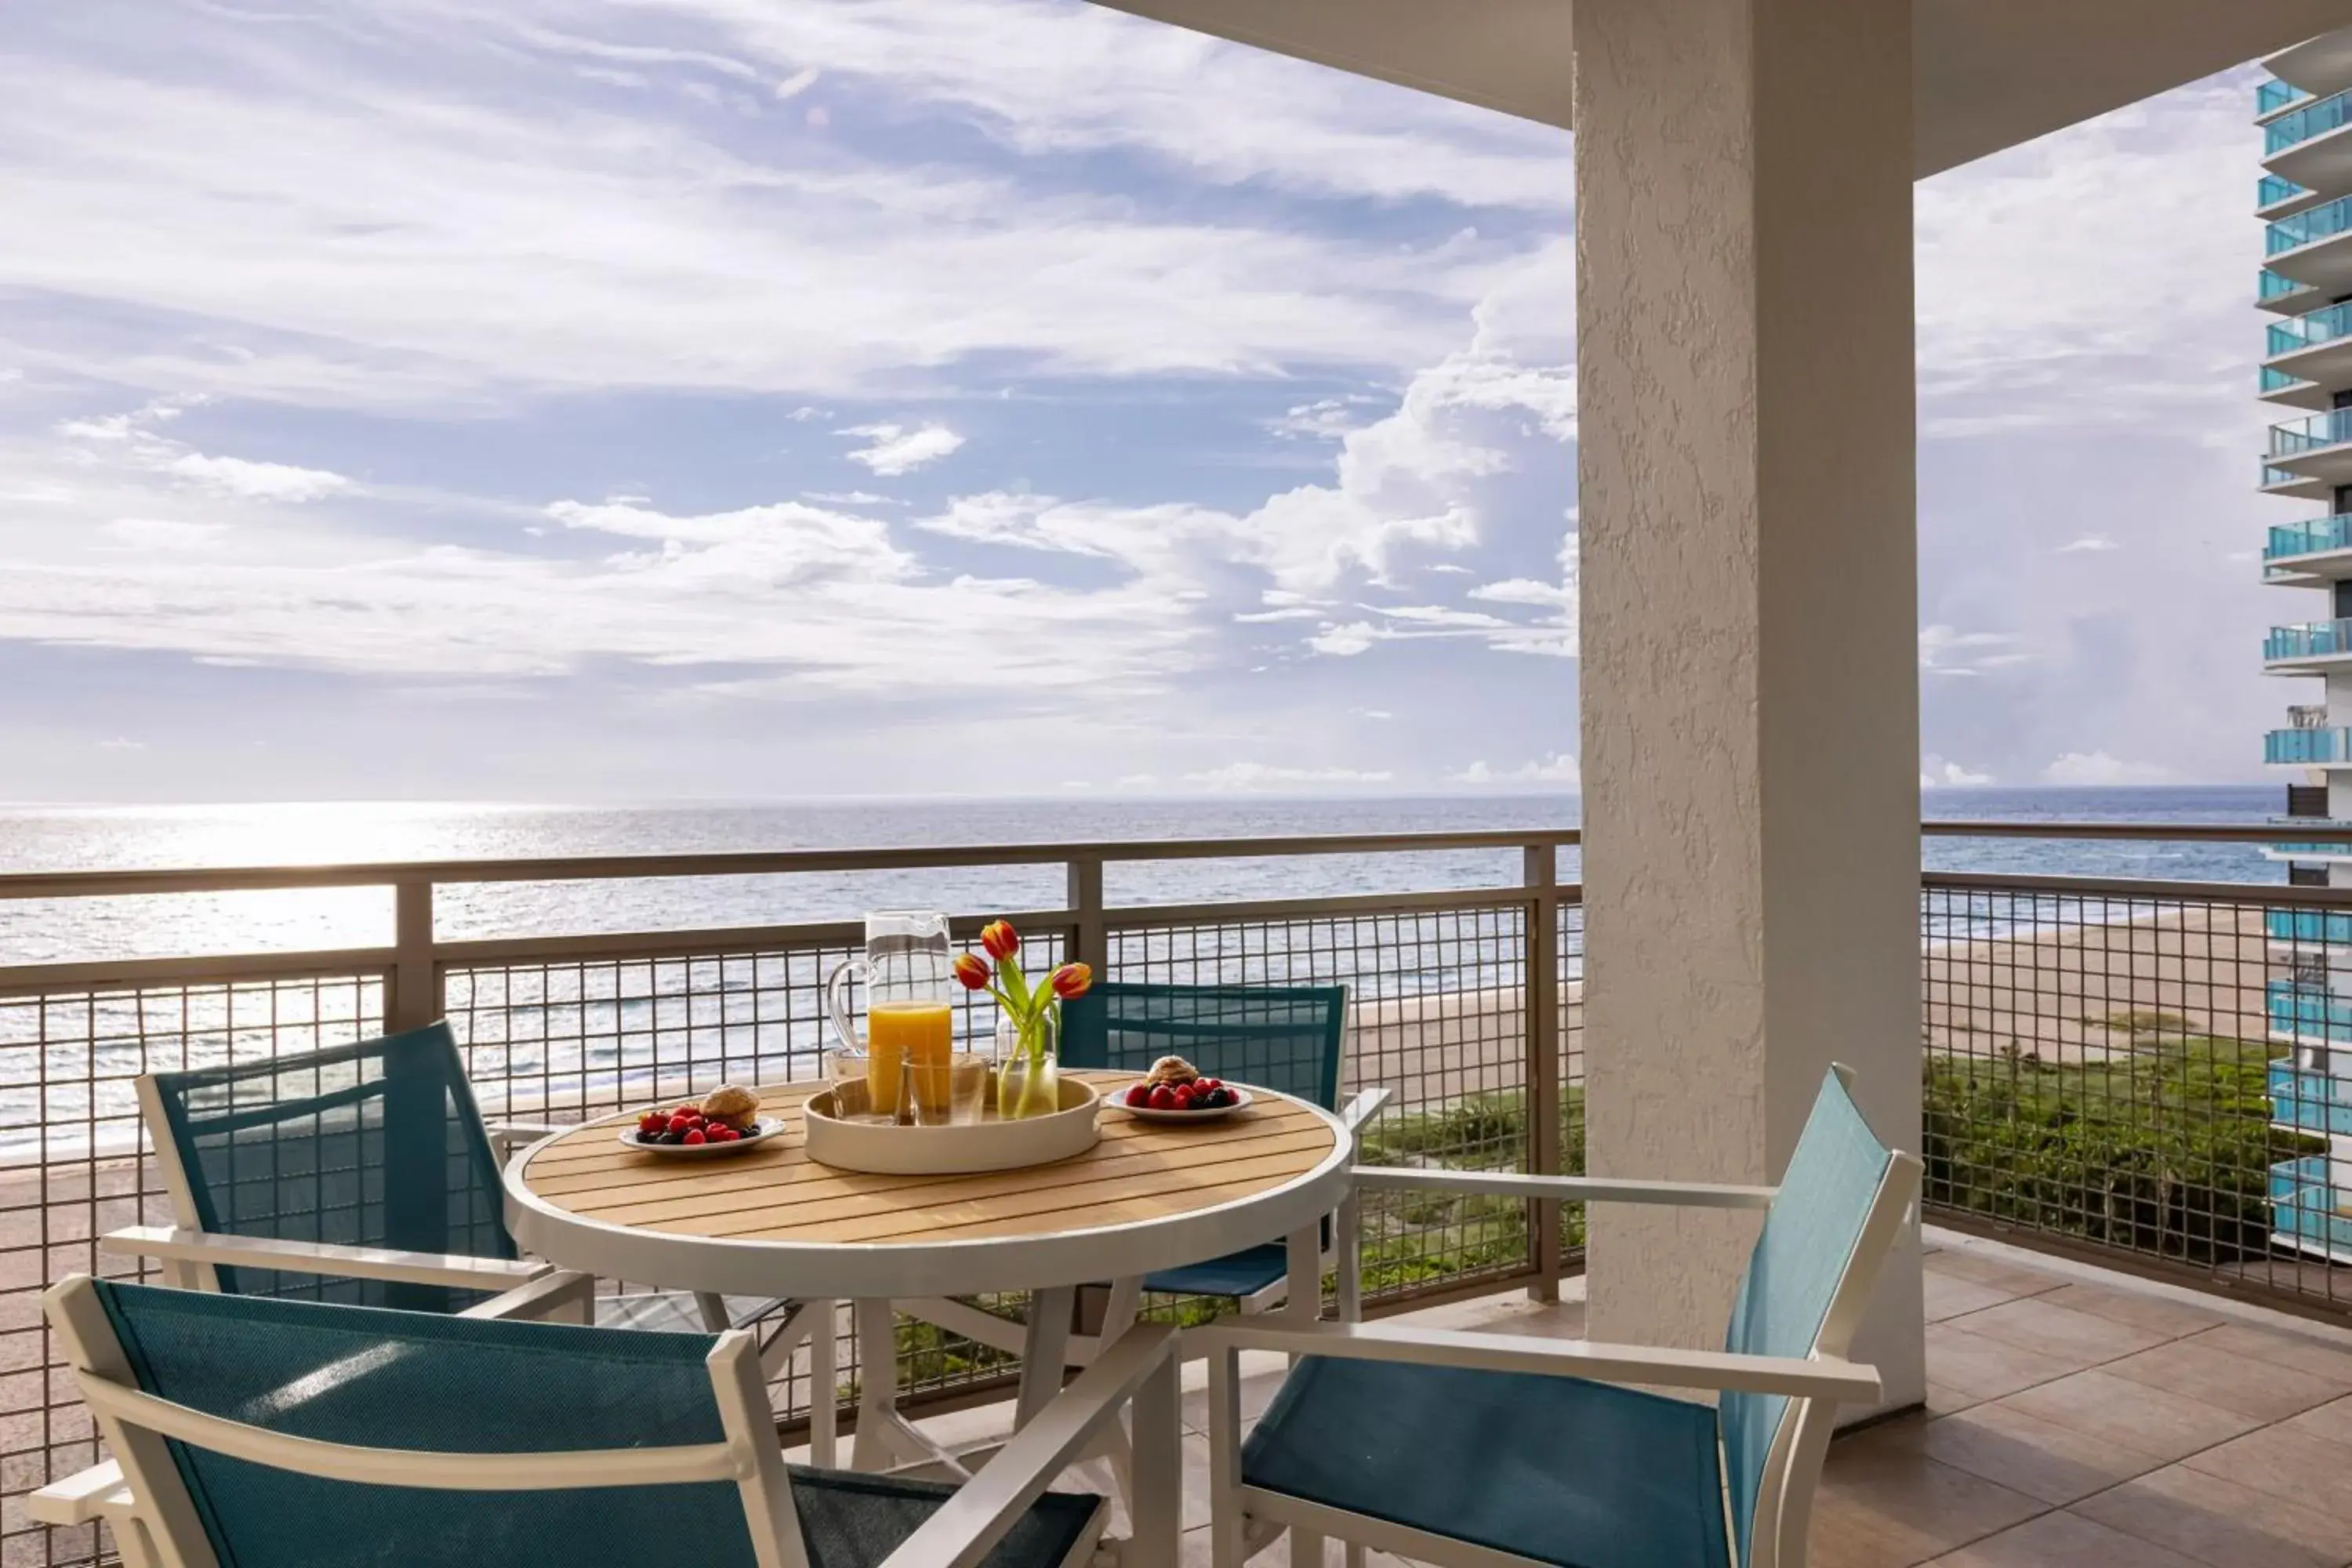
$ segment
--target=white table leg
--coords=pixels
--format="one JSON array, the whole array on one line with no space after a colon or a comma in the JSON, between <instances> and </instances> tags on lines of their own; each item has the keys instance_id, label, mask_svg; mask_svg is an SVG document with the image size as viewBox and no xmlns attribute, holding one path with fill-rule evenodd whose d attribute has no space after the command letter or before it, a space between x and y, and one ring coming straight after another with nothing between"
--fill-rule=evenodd
<instances>
[{"instance_id":1,"label":"white table leg","mask_svg":"<svg viewBox=\"0 0 2352 1568\"><path fill-rule=\"evenodd\" d=\"M853 1444L852 1468L862 1471L881 1471L897 1462L897 1361L892 1304L887 1300L859 1300L852 1305L859 1363L859 1391L857 1422Z\"/></svg>"},{"instance_id":2,"label":"white table leg","mask_svg":"<svg viewBox=\"0 0 2352 1568\"><path fill-rule=\"evenodd\" d=\"M1015 1428L1025 1427L1060 1391L1066 1373L1070 1326L1076 1287L1064 1286L1037 1290L1033 1295L1026 1321Z\"/></svg>"}]
</instances>

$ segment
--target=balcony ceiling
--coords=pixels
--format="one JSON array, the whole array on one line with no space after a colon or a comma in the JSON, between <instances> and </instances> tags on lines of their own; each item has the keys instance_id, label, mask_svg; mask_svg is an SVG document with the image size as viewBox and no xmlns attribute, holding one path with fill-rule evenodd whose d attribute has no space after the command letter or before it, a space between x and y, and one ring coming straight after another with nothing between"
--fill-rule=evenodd
<instances>
[{"instance_id":1,"label":"balcony ceiling","mask_svg":"<svg viewBox=\"0 0 2352 1568\"><path fill-rule=\"evenodd\" d=\"M1916 171L1922 178L2352 23L2350 0L1914 0L1915 10ZM1567 0L1109 0L1097 4L1556 126L1571 128L1571 4Z\"/></svg>"}]
</instances>

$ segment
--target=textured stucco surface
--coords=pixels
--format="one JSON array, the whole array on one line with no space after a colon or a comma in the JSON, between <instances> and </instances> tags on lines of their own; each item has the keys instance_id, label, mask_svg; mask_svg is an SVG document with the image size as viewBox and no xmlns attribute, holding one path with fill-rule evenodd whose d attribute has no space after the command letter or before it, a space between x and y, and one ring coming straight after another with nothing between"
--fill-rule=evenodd
<instances>
[{"instance_id":1,"label":"textured stucco surface","mask_svg":"<svg viewBox=\"0 0 2352 1568\"><path fill-rule=\"evenodd\" d=\"M1576 142L1589 1142L1594 1171L1753 1182L1778 1178L1829 1061L1855 1066L1866 1110L1889 1142L1918 1148L1917 763L1915 458L1908 7L1875 0L1580 0ZM1700 1345L1717 1342L1753 1224L1732 1216L1610 1207L1595 1213L1590 1247L1594 1337ZM1900 1258L1857 1352L1881 1360L1894 1404L1916 1399L1924 1385L1916 1260Z\"/></svg>"}]
</instances>

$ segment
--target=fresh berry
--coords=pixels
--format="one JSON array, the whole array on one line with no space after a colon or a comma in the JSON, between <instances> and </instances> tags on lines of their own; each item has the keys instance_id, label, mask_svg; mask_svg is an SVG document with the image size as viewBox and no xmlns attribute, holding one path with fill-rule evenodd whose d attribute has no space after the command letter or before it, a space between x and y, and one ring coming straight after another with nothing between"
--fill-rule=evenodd
<instances>
[{"instance_id":1,"label":"fresh berry","mask_svg":"<svg viewBox=\"0 0 2352 1568\"><path fill-rule=\"evenodd\" d=\"M1127 1103L1131 1106L1148 1108L1150 1104L1152 1090L1151 1086L1141 1082L1131 1087L1125 1096Z\"/></svg>"},{"instance_id":2,"label":"fresh berry","mask_svg":"<svg viewBox=\"0 0 2352 1568\"><path fill-rule=\"evenodd\" d=\"M725 1143L736 1141L741 1136L734 1129L719 1124L712 1127L706 1133L706 1141L713 1142Z\"/></svg>"},{"instance_id":3,"label":"fresh berry","mask_svg":"<svg viewBox=\"0 0 2352 1568\"><path fill-rule=\"evenodd\" d=\"M1193 1110L1198 1095L1191 1085L1181 1085L1175 1088L1174 1094L1178 1110Z\"/></svg>"},{"instance_id":4,"label":"fresh berry","mask_svg":"<svg viewBox=\"0 0 2352 1568\"><path fill-rule=\"evenodd\" d=\"M672 1118L698 1116L699 1112L698 1107L691 1104L677 1106L669 1113Z\"/></svg>"},{"instance_id":5,"label":"fresh berry","mask_svg":"<svg viewBox=\"0 0 2352 1568\"><path fill-rule=\"evenodd\" d=\"M687 1131L682 1136L681 1142L688 1146L698 1146L708 1142L706 1135L699 1128Z\"/></svg>"},{"instance_id":6,"label":"fresh berry","mask_svg":"<svg viewBox=\"0 0 2352 1568\"><path fill-rule=\"evenodd\" d=\"M683 1140L683 1132L666 1131L657 1137L656 1142L668 1146L678 1145Z\"/></svg>"},{"instance_id":7,"label":"fresh berry","mask_svg":"<svg viewBox=\"0 0 2352 1568\"><path fill-rule=\"evenodd\" d=\"M1149 1103L1151 1109L1160 1110L1171 1110L1178 1108L1175 1092L1163 1083L1151 1091Z\"/></svg>"},{"instance_id":8,"label":"fresh berry","mask_svg":"<svg viewBox=\"0 0 2352 1568\"><path fill-rule=\"evenodd\" d=\"M667 1118L656 1112L650 1112L640 1119L638 1125L639 1134L649 1136L667 1129Z\"/></svg>"},{"instance_id":9,"label":"fresh berry","mask_svg":"<svg viewBox=\"0 0 2352 1568\"><path fill-rule=\"evenodd\" d=\"M692 1128L696 1123L688 1117L682 1114L673 1114L667 1124L668 1131L682 1133Z\"/></svg>"}]
</instances>

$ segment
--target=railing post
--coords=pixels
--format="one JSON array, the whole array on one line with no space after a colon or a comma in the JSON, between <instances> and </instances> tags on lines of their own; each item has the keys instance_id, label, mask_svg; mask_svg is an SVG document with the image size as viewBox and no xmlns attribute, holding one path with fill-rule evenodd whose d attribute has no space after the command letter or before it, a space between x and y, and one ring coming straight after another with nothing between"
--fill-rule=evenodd
<instances>
[{"instance_id":1,"label":"railing post","mask_svg":"<svg viewBox=\"0 0 2352 1568\"><path fill-rule=\"evenodd\" d=\"M1098 857L1077 858L1067 861L1067 905L1073 915L1066 960L1087 963L1098 978L1107 979L1108 946L1104 900L1104 861Z\"/></svg>"},{"instance_id":2,"label":"railing post","mask_svg":"<svg viewBox=\"0 0 2352 1568\"><path fill-rule=\"evenodd\" d=\"M1555 845L1528 845L1523 850L1523 881L1528 891L1525 948L1526 1061L1530 1167L1535 1173L1561 1174L1562 1052L1559 986L1559 903ZM1530 1201L1531 1262L1538 1277L1528 1289L1531 1300L1556 1301L1564 1263L1561 1233L1561 1205L1555 1199Z\"/></svg>"},{"instance_id":3,"label":"railing post","mask_svg":"<svg viewBox=\"0 0 2352 1568\"><path fill-rule=\"evenodd\" d=\"M384 1005L386 1032L396 1033L426 1026L444 1015L435 955L434 885L430 879L404 879L394 883L394 958Z\"/></svg>"}]
</instances>

